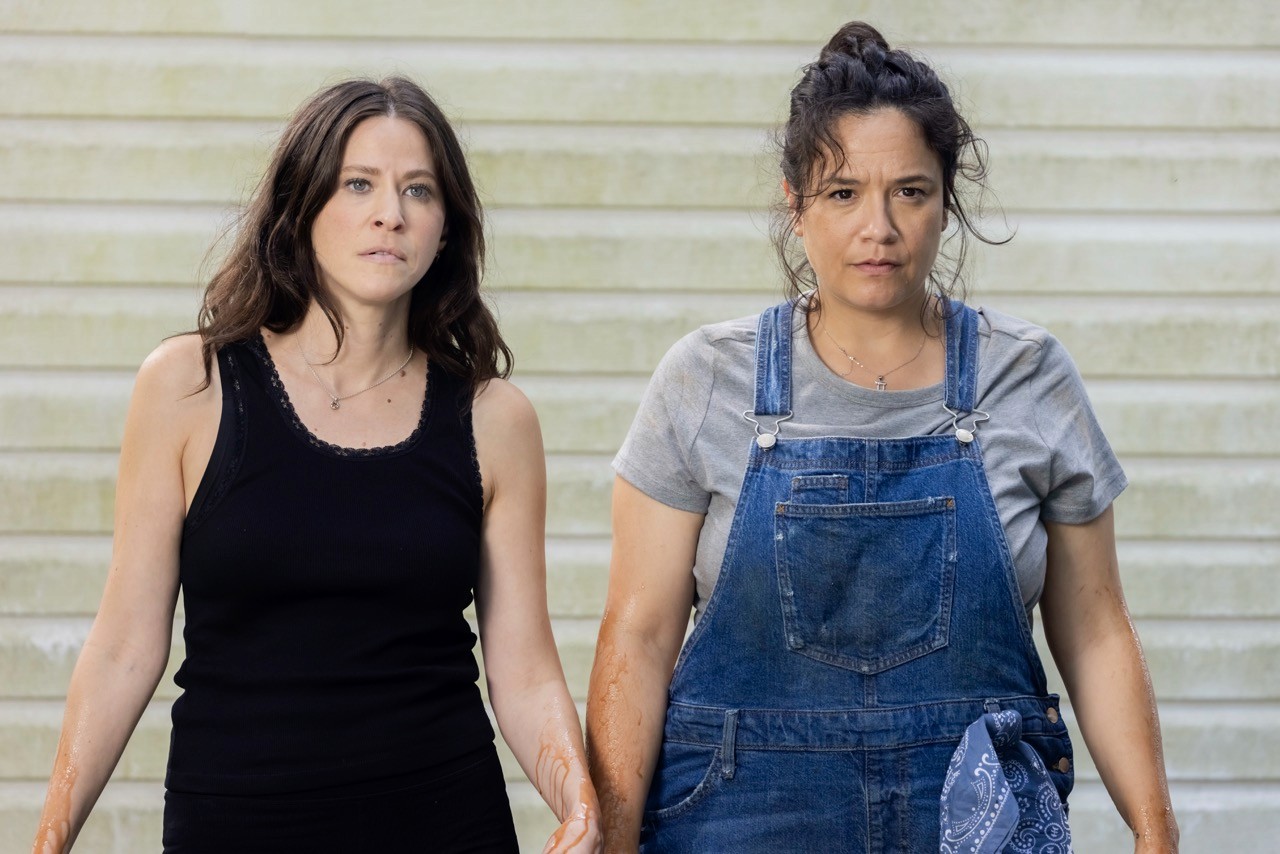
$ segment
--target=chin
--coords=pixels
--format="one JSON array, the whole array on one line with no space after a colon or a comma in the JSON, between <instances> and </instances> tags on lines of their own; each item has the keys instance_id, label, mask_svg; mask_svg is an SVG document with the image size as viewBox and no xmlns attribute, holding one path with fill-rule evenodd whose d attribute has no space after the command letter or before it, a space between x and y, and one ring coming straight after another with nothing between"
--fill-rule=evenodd
<instances>
[{"instance_id":1,"label":"chin","mask_svg":"<svg viewBox=\"0 0 1280 854\"><path fill-rule=\"evenodd\" d=\"M926 297L925 289L921 287L908 289L900 287L885 288L867 287L863 286L857 288L820 290L820 294L825 294L833 301L841 303L852 309L864 311L881 312L899 309L905 306L916 306Z\"/></svg>"}]
</instances>

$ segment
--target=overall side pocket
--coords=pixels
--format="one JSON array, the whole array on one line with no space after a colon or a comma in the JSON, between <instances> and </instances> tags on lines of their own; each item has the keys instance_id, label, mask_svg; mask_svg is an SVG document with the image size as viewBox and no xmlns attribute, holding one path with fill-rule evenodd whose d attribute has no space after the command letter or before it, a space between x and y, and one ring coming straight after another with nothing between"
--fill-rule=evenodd
<instances>
[{"instance_id":1,"label":"overall side pocket","mask_svg":"<svg viewBox=\"0 0 1280 854\"><path fill-rule=\"evenodd\" d=\"M644 816L645 823L657 822L679 816L700 802L717 787L722 778L720 749L716 747L676 742L663 742L654 777L648 796Z\"/></svg>"}]
</instances>

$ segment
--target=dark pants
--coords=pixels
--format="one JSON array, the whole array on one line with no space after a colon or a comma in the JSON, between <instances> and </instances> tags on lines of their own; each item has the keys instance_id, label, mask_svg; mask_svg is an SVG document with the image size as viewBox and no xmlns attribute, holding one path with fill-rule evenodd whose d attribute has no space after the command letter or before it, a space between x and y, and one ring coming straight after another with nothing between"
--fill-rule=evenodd
<instances>
[{"instance_id":1,"label":"dark pants","mask_svg":"<svg viewBox=\"0 0 1280 854\"><path fill-rule=\"evenodd\" d=\"M505 854L518 851L512 815L496 750L490 745L440 770L439 774L416 775L411 783L372 785L359 794L308 793L295 796L220 796L166 792L163 836L164 854L213 854L265 852L431 852L489 852Z\"/></svg>"}]
</instances>

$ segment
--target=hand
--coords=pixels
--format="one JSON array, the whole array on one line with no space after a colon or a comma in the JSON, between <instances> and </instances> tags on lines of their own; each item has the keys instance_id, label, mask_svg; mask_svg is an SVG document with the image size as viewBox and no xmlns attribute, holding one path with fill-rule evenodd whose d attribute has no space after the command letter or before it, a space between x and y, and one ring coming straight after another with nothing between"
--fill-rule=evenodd
<instances>
[{"instance_id":1,"label":"hand","mask_svg":"<svg viewBox=\"0 0 1280 854\"><path fill-rule=\"evenodd\" d=\"M580 804L577 810L564 821L548 841L543 850L543 854L603 854L603 840L599 820L598 811L588 804Z\"/></svg>"}]
</instances>

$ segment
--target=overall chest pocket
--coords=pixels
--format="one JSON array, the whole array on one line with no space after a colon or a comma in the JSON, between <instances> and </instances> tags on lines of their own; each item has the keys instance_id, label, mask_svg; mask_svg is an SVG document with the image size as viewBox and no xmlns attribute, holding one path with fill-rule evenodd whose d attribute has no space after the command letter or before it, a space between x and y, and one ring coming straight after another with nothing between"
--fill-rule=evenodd
<instances>
[{"instance_id":1,"label":"overall chest pocket","mask_svg":"<svg viewBox=\"0 0 1280 854\"><path fill-rule=\"evenodd\" d=\"M832 665L871 675L947 646L955 571L955 503L951 497L933 497L910 501L879 503L781 503L776 506L775 527L776 561L786 642L792 651ZM792 496L809 499L808 493Z\"/></svg>"}]
</instances>

